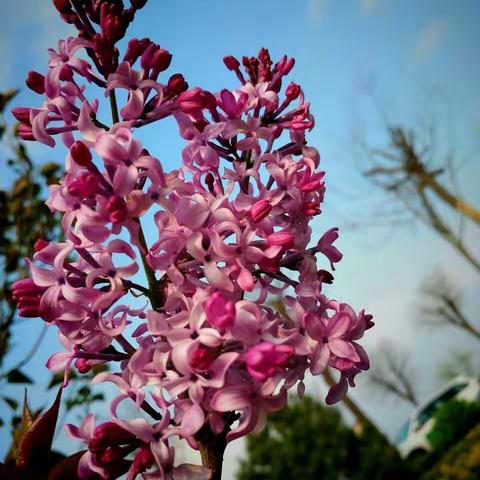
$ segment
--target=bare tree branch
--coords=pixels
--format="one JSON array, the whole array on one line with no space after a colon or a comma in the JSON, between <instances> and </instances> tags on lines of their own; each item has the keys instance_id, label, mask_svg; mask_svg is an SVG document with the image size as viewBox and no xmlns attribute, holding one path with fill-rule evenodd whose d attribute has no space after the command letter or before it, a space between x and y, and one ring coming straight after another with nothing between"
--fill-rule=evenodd
<instances>
[{"instance_id":1,"label":"bare tree branch","mask_svg":"<svg viewBox=\"0 0 480 480\"><path fill-rule=\"evenodd\" d=\"M414 376L408 363L407 356L400 350L390 345L377 349L377 351L373 358L376 360L372 363L376 366L370 371L368 379L370 384L380 392L391 395L415 406L419 405L418 396L415 390Z\"/></svg>"},{"instance_id":2,"label":"bare tree branch","mask_svg":"<svg viewBox=\"0 0 480 480\"><path fill-rule=\"evenodd\" d=\"M465 201L458 195L454 194L437 178L447 172L454 184L456 179L452 175L452 158L450 154L443 164L435 168L428 165L427 157L431 157L432 145L419 146L415 134L400 127L388 127L389 140L389 149L375 148L368 150L373 167L364 172L364 176L386 192L394 195L401 204L417 218L434 230L457 250L476 270L480 271L480 262L462 242L462 225L457 234L439 211L440 205L446 205L458 214L461 219L469 219L480 227L480 211Z\"/></svg>"},{"instance_id":3,"label":"bare tree branch","mask_svg":"<svg viewBox=\"0 0 480 480\"><path fill-rule=\"evenodd\" d=\"M449 281L447 275L441 272L437 272L428 277L423 286L422 290L424 301L420 307L420 311L423 317L424 322L430 325L441 326L450 326L462 330L480 341L480 329L473 325L468 319L463 310L462 299L460 293Z\"/></svg>"}]
</instances>

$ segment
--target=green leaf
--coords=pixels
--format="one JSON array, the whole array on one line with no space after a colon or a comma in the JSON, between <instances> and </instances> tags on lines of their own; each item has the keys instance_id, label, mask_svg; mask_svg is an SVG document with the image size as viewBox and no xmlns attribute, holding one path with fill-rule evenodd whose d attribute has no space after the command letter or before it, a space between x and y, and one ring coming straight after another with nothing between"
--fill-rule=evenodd
<instances>
[{"instance_id":1,"label":"green leaf","mask_svg":"<svg viewBox=\"0 0 480 480\"><path fill-rule=\"evenodd\" d=\"M59 165L53 162L49 162L41 166L40 171L41 175L47 178L49 178L57 174L60 169Z\"/></svg>"},{"instance_id":2,"label":"green leaf","mask_svg":"<svg viewBox=\"0 0 480 480\"><path fill-rule=\"evenodd\" d=\"M8 103L15 97L18 92L18 90L14 89L10 89L0 94L0 113L3 112Z\"/></svg>"},{"instance_id":3,"label":"green leaf","mask_svg":"<svg viewBox=\"0 0 480 480\"><path fill-rule=\"evenodd\" d=\"M50 382L47 388L50 389L64 382L64 372L59 372L57 373L53 374ZM73 369L69 369L68 377L70 381L75 380L79 377L78 376Z\"/></svg>"},{"instance_id":4,"label":"green leaf","mask_svg":"<svg viewBox=\"0 0 480 480\"><path fill-rule=\"evenodd\" d=\"M104 399L104 395L101 393L96 393L98 394L94 394L91 398L91 402L98 401L103 401Z\"/></svg>"},{"instance_id":5,"label":"green leaf","mask_svg":"<svg viewBox=\"0 0 480 480\"><path fill-rule=\"evenodd\" d=\"M12 369L12 370L8 372L6 376L9 383L25 383L32 384L33 382L30 378L18 369Z\"/></svg>"},{"instance_id":6,"label":"green leaf","mask_svg":"<svg viewBox=\"0 0 480 480\"><path fill-rule=\"evenodd\" d=\"M12 398L4 396L1 397L4 402L7 403L12 410L16 410L18 407L18 401Z\"/></svg>"}]
</instances>

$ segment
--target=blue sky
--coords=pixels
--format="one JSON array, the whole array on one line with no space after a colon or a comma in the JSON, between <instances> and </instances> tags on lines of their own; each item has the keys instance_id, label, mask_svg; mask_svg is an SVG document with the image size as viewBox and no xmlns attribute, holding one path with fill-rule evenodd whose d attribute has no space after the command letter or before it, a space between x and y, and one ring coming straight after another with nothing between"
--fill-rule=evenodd
<instances>
[{"instance_id":1,"label":"blue sky","mask_svg":"<svg viewBox=\"0 0 480 480\"><path fill-rule=\"evenodd\" d=\"M365 341L372 347L390 339L408 348L418 372L419 389L425 396L437 385L433 366L451 350L476 348L464 335L449 332L432 333L418 328L416 309L418 288L423 276L442 266L462 288L470 313L475 313L475 300L480 292L478 276L468 265L425 228L394 226L384 230L375 226L375 212L382 199L358 174L367 163L359 148L359 140L381 146L385 139L384 118L396 124L416 126L436 122L440 133L438 154L443 155L452 147L461 163L460 178L465 196L474 204L480 205L480 194L478 189L480 113L480 64L478 54L480 3L475 0L450 1L446 0L353 0L341 2L329 0L199 1L150 0L130 32L131 36L150 37L175 55L170 72L182 72L191 84L214 90L236 86L235 79L223 66L221 59L225 54L252 55L262 46L268 47L274 58L287 53L298 61L290 78L302 85L318 123L308 140L319 148L327 175L328 190L324 211L313 226L316 234L335 224L343 227L339 244L345 256L337 271L336 283L328 293L335 298L351 302L357 308L365 307L375 315L377 325ZM21 87L27 70L46 71L46 49L69 32L69 27L60 22L48 1L28 0L0 1L2 15L0 22L0 88ZM175 127L168 123L159 128L151 126L138 134L169 170L179 164L182 144L174 135ZM392 412L392 404L372 395L364 379L360 379L360 385L353 394L389 434L394 433L410 410L401 405ZM44 362L55 347L54 332L50 332L47 342L31 363L32 370L41 376ZM41 146L32 146L31 151L38 161L49 159L61 160L62 154ZM477 230L467 229L467 235L474 252L480 256L480 237ZM17 105L33 105L39 100L24 88L18 97ZM20 325L17 338L34 333L40 326L33 321ZM346 228L353 221L360 221L363 225L357 229ZM241 448L231 447L229 455L236 456ZM311 391L317 393L322 387L312 382ZM8 183L10 176L3 173L0 182ZM27 350L27 346L19 344L17 351Z\"/></svg>"}]
</instances>

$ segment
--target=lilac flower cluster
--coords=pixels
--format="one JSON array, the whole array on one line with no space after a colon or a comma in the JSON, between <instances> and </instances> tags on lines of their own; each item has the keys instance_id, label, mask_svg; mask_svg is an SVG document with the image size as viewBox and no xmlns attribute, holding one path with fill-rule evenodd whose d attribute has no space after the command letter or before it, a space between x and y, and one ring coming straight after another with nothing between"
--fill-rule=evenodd
<instances>
[{"instance_id":1,"label":"lilac flower cluster","mask_svg":"<svg viewBox=\"0 0 480 480\"><path fill-rule=\"evenodd\" d=\"M28 260L32 277L14 283L13 292L21 316L38 317L56 326L66 351L52 355L47 366L56 372L75 368L83 374L96 364L109 362L112 372L97 375L95 382L113 381L121 392L111 405L112 421L95 426L93 415L88 415L80 427L66 426L70 434L88 444L78 470L82 479L94 472L107 479L126 474L131 480L141 473L150 478L210 478L208 468L190 465L174 466L174 450L169 441L173 435L185 440L194 449L201 448L205 432L232 440L262 428L268 413L286 406L287 392L295 386L302 396L306 371L319 376L328 366L339 371L339 383L328 392L327 404L341 400L357 373L369 367L367 354L357 342L372 325L371 316L324 296L321 285L333 282L331 272L316 265L323 257L331 268L343 257L333 244L339 235L336 227L329 230L311 247L311 219L319 214L325 191L324 173L318 169L320 158L316 149L307 145L305 133L315 125L300 86L284 82L295 61L285 56L274 64L265 48L255 57L241 59L225 56L224 63L239 79L240 87L212 93L199 88L190 89L181 74L165 75L173 56L148 39L131 39L122 57L116 45L145 1L133 1L127 10L120 1L53 1L65 21L76 25L79 35L59 42L58 50L51 50L47 74L30 72L26 84L44 98L41 107L14 109L21 137L55 147L57 136L68 149L65 174L58 185L51 186L48 205L53 212L61 212L66 241L58 243L36 242L33 261ZM165 173L160 161L133 136L136 129L172 115L186 144L180 169ZM130 398L151 418L121 419L117 405ZM98 119L99 91L111 100L113 126ZM149 218L154 218L156 237L149 245L142 230ZM286 309L278 312L268 303L272 295L280 297ZM131 279L142 268L149 284L140 286ZM129 306L129 296L146 298L142 309ZM115 92L121 89L128 93L118 112Z\"/></svg>"}]
</instances>

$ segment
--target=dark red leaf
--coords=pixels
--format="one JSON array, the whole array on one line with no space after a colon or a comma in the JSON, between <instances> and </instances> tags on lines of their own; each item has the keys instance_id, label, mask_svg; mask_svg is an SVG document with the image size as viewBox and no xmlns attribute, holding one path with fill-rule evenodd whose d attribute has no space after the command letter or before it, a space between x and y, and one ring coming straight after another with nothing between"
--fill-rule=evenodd
<instances>
[{"instance_id":1,"label":"dark red leaf","mask_svg":"<svg viewBox=\"0 0 480 480\"><path fill-rule=\"evenodd\" d=\"M28 469L41 472L47 472L49 467L49 457L57 420L60 404L62 388L60 388L54 403L49 409L34 421L30 428L23 436L18 447L16 462L18 469Z\"/></svg>"}]
</instances>

